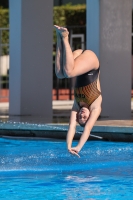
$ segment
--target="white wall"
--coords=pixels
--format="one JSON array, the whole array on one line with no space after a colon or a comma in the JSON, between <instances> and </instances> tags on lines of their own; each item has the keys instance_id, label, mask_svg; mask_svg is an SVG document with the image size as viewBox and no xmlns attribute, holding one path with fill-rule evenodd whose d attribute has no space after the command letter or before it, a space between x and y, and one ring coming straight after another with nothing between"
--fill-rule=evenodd
<instances>
[{"instance_id":1,"label":"white wall","mask_svg":"<svg viewBox=\"0 0 133 200\"><path fill-rule=\"evenodd\" d=\"M9 55L3 55L5 56L0 56L0 75L7 75L8 74L9 66Z\"/></svg>"}]
</instances>

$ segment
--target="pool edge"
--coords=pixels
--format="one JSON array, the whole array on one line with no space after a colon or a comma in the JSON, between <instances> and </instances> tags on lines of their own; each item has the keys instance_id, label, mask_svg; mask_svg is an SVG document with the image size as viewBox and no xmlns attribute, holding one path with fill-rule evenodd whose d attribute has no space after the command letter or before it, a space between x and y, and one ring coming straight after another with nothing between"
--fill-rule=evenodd
<instances>
[{"instance_id":1,"label":"pool edge","mask_svg":"<svg viewBox=\"0 0 133 200\"><path fill-rule=\"evenodd\" d=\"M13 123L8 122L4 123L0 123L0 135L1 137L5 136L14 137L28 137L35 138L33 137L40 138L48 138L65 139L66 137L67 132L68 128L68 124L41 124L23 123L19 122ZM90 135L89 140L99 140L118 141L133 142L133 127L131 126L119 126L95 125L92 130ZM79 126L77 126L76 133L74 138L75 140L79 139L83 130L83 128Z\"/></svg>"}]
</instances>

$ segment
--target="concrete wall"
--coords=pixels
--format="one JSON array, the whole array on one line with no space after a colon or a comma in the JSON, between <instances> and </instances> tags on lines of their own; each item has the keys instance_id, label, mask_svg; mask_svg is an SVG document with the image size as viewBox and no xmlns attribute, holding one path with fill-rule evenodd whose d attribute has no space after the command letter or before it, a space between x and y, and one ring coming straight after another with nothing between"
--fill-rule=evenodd
<instances>
[{"instance_id":1,"label":"concrete wall","mask_svg":"<svg viewBox=\"0 0 133 200\"><path fill-rule=\"evenodd\" d=\"M101 116L106 119L129 119L131 116L131 32L132 18L131 14L132 8L132 0L120 1L122 0L87 0L87 49L90 49L94 51L98 57L100 61L100 74L102 93L103 97L102 110Z\"/></svg>"},{"instance_id":2,"label":"concrete wall","mask_svg":"<svg viewBox=\"0 0 133 200\"><path fill-rule=\"evenodd\" d=\"M102 114L103 116L118 119L126 119L130 118L131 114L131 29L132 19L131 15L132 5L132 0L120 1L122 0L100 0L100 54L101 76L101 82L103 98Z\"/></svg>"},{"instance_id":3,"label":"concrete wall","mask_svg":"<svg viewBox=\"0 0 133 200\"><path fill-rule=\"evenodd\" d=\"M9 115L21 115L42 116L48 120L46 121L52 121L52 60L53 28L53 1L48 1L47 3L43 0L10 0L10 80L9 84L10 88L10 94L9 98L10 102Z\"/></svg>"},{"instance_id":4,"label":"concrete wall","mask_svg":"<svg viewBox=\"0 0 133 200\"><path fill-rule=\"evenodd\" d=\"M95 52L95 53L98 57L99 59L99 40L100 36L99 38L100 32L100 21L99 16L100 18L99 14L100 10L99 5L99 0L87 0L87 11L86 16L87 20L86 18L87 23L86 30L87 31L86 38L87 41L86 42L87 49L89 49Z\"/></svg>"}]
</instances>

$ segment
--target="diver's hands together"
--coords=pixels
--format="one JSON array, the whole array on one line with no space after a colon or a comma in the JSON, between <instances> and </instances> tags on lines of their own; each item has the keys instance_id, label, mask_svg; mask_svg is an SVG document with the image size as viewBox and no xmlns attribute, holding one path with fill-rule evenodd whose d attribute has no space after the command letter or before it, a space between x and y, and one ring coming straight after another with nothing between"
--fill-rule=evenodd
<instances>
[{"instance_id":1,"label":"diver's hands together","mask_svg":"<svg viewBox=\"0 0 133 200\"><path fill-rule=\"evenodd\" d=\"M79 157L80 159L79 152L80 150L78 146L74 147L69 147L68 149L69 153L70 153Z\"/></svg>"}]
</instances>

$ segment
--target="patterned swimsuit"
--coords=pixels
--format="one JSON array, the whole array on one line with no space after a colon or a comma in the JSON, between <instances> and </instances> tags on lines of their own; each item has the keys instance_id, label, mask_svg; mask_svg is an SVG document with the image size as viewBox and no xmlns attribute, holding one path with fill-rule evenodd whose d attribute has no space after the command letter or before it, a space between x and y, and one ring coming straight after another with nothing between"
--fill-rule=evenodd
<instances>
[{"instance_id":1,"label":"patterned swimsuit","mask_svg":"<svg viewBox=\"0 0 133 200\"><path fill-rule=\"evenodd\" d=\"M97 88L97 81L99 73L99 68L96 70L92 70L84 74L77 77L75 86L74 93L75 100L76 100L79 105L80 102L84 102L88 104L89 107L101 94L101 93Z\"/></svg>"}]
</instances>

